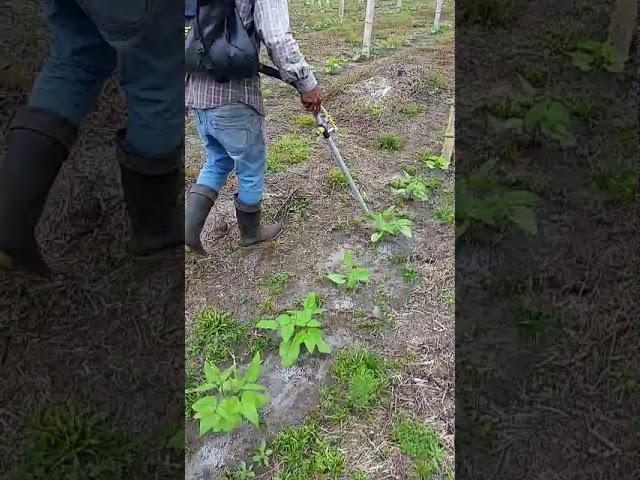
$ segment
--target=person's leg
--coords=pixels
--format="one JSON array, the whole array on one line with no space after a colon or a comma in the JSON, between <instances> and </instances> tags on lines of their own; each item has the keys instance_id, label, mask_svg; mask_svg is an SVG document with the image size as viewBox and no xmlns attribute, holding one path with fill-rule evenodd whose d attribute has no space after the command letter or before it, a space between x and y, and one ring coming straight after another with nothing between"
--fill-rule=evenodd
<instances>
[{"instance_id":1,"label":"person's leg","mask_svg":"<svg viewBox=\"0 0 640 480\"><path fill-rule=\"evenodd\" d=\"M102 85L115 66L115 53L102 39L92 23L73 0L50 0L41 2L52 36L51 48L25 107L19 108L10 126L6 156L0 168L0 268L46 273L48 269L40 254L34 235L35 228L41 216L50 189L77 136L77 126L96 98Z\"/></svg>"},{"instance_id":2,"label":"person's leg","mask_svg":"<svg viewBox=\"0 0 640 480\"><path fill-rule=\"evenodd\" d=\"M147 255L184 242L184 211L180 207L180 199L184 186L182 168L184 157L184 86L183 51L184 29L180 20L182 6L178 1L154 21L153 31L148 31L138 42L125 48L118 47L118 68L121 85L125 93L128 115L126 129L119 137L121 172L122 183L132 234L128 250L137 255Z\"/></svg>"},{"instance_id":3,"label":"person's leg","mask_svg":"<svg viewBox=\"0 0 640 480\"><path fill-rule=\"evenodd\" d=\"M263 118L255 110L248 106L240 104L234 104L214 109L214 136L225 149L230 157L234 160L236 177L238 178L239 188L235 196L236 214L241 237L240 246L247 246L273 239L281 232L281 226L277 224L260 226L261 206L264 188L264 177L266 169L266 153L263 129Z\"/></svg>"},{"instance_id":4,"label":"person's leg","mask_svg":"<svg viewBox=\"0 0 640 480\"><path fill-rule=\"evenodd\" d=\"M234 162L222 145L212 136L214 119L213 110L194 110L194 116L195 124L205 152L205 159L197 180L190 191L185 217L185 243L187 252L205 255L206 253L202 245L200 237L204 224L217 198L219 191L225 183L234 166Z\"/></svg>"}]
</instances>

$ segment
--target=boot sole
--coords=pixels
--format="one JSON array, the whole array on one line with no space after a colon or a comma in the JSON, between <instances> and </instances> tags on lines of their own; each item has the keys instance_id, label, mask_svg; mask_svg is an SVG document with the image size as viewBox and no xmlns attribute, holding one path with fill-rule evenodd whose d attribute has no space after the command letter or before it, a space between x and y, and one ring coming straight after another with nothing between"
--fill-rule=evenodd
<instances>
[{"instance_id":1,"label":"boot sole","mask_svg":"<svg viewBox=\"0 0 640 480\"><path fill-rule=\"evenodd\" d=\"M240 241L239 245L241 248L245 249L261 245L275 240L282 234L283 230L282 228L275 236L269 239L255 242L254 243L246 244L242 244Z\"/></svg>"}]
</instances>

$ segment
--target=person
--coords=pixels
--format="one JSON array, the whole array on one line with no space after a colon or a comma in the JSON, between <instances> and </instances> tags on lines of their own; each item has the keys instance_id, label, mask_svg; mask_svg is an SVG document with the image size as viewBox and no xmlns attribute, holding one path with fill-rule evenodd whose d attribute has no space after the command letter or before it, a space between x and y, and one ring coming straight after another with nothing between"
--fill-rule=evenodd
<instances>
[{"instance_id":1,"label":"person","mask_svg":"<svg viewBox=\"0 0 640 480\"><path fill-rule=\"evenodd\" d=\"M185 218L185 247L188 252L205 255L205 251L201 242L201 234L205 221L230 173L234 170L239 186L234 198L236 217L240 234L240 246L245 247L274 239L281 232L281 224L261 225L261 204L263 197L266 158L264 128L264 114L259 75L252 78L218 83L210 74L198 72L186 76L185 105L193 111L196 127L205 151L204 163L196 181L189 193ZM235 0L236 8L247 31L254 31L253 40L258 50L264 45L272 61L277 68L283 80L297 87L303 106L309 110L318 113L321 103L321 90L290 30L287 0Z\"/></svg>"},{"instance_id":2,"label":"person","mask_svg":"<svg viewBox=\"0 0 640 480\"><path fill-rule=\"evenodd\" d=\"M118 132L116 140L121 173L121 181L131 229L128 249L132 254L145 256L167 248L184 244L184 210L180 209L179 197L184 186L182 173L184 132L184 51L180 41L184 36L180 4L172 0L115 0L107 3L97 0L42 0L41 4L52 38L50 50L38 75L26 105L18 109L10 125L6 156L0 168L0 268L41 273L50 272L34 237L34 230L42 214L49 191L78 136L78 127L97 97L106 79L116 70L125 95L128 113L126 127Z\"/></svg>"}]
</instances>

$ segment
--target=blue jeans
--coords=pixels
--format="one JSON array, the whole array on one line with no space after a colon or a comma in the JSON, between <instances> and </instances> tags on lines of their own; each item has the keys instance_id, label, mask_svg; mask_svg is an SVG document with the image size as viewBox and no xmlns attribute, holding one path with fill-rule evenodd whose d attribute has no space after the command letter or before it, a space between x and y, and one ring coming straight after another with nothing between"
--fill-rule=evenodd
<instances>
[{"instance_id":1,"label":"blue jeans","mask_svg":"<svg viewBox=\"0 0 640 480\"><path fill-rule=\"evenodd\" d=\"M263 127L264 118L252 108L243 104L232 104L219 107L194 111L196 126L205 150L205 160L197 182L219 192L233 169L239 183L238 202L247 205L255 205L261 202L264 189L264 178L266 167L266 157Z\"/></svg>"},{"instance_id":2,"label":"blue jeans","mask_svg":"<svg viewBox=\"0 0 640 480\"><path fill-rule=\"evenodd\" d=\"M128 115L126 143L134 150L144 155L164 154L175 150L183 144L184 129L184 29L181 21L182 5L174 0L121 0L106 2L98 0L40 0L52 37L51 48L32 90L28 104L62 116L78 125L95 102L106 79L116 70L126 98ZM166 8L160 13L153 13L155 8Z\"/></svg>"}]
</instances>

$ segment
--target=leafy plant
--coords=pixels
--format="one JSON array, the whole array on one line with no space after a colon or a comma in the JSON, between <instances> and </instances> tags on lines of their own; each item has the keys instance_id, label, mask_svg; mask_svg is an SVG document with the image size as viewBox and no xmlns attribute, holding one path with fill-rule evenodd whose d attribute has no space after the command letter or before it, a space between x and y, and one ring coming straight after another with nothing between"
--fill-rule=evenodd
<instances>
[{"instance_id":1,"label":"leafy plant","mask_svg":"<svg viewBox=\"0 0 640 480\"><path fill-rule=\"evenodd\" d=\"M382 132L377 135L377 139L378 147L381 149L393 151L399 151L402 146L402 139L399 134L391 132Z\"/></svg>"},{"instance_id":2,"label":"leafy plant","mask_svg":"<svg viewBox=\"0 0 640 480\"><path fill-rule=\"evenodd\" d=\"M279 271L271 274L267 277L264 283L267 287L270 295L278 295L283 292L284 288L287 284L293 277L293 273L286 271Z\"/></svg>"},{"instance_id":3,"label":"leafy plant","mask_svg":"<svg viewBox=\"0 0 640 480\"><path fill-rule=\"evenodd\" d=\"M217 432L229 432L233 430L241 423L243 417L254 425L259 426L258 409L266 403L267 396L258 392L264 391L265 387L256 383L260 372L260 356L258 352L253 358L244 375L239 373L235 363L222 372L217 366L210 362L205 363L204 370L205 382L192 390L198 392L213 392L213 394L202 397L193 404L192 408L196 413L193 417L200 420L200 436L210 431Z\"/></svg>"},{"instance_id":4,"label":"leafy plant","mask_svg":"<svg viewBox=\"0 0 640 480\"><path fill-rule=\"evenodd\" d=\"M382 41L383 48L388 49L395 49L401 47L406 42L402 36L396 34L392 34Z\"/></svg>"},{"instance_id":5,"label":"leafy plant","mask_svg":"<svg viewBox=\"0 0 640 480\"><path fill-rule=\"evenodd\" d=\"M270 460L274 450L267 448L266 440L262 440L260 445L257 451L252 457L252 461L257 464L266 467L270 466Z\"/></svg>"},{"instance_id":6,"label":"leafy plant","mask_svg":"<svg viewBox=\"0 0 640 480\"><path fill-rule=\"evenodd\" d=\"M321 353L331 353L331 348L325 341L320 321L313 317L325 311L319 307L319 297L314 293L309 293L305 299L302 310L291 310L281 314L273 320L260 320L255 327L262 329L280 331L281 341L279 349L282 365L288 367L294 364L298 358L303 344L309 353L313 353L316 349Z\"/></svg>"},{"instance_id":7,"label":"leafy plant","mask_svg":"<svg viewBox=\"0 0 640 480\"><path fill-rule=\"evenodd\" d=\"M535 214L533 207L539 197L528 191L510 189L493 179L495 161L488 161L476 170L469 178L458 181L456 185L457 190L456 203L458 220L457 237L464 235L473 224L483 224L494 228L502 225L507 221L512 222L529 235L536 235L538 229Z\"/></svg>"},{"instance_id":8,"label":"leafy plant","mask_svg":"<svg viewBox=\"0 0 640 480\"><path fill-rule=\"evenodd\" d=\"M509 130L526 133L535 141L540 136L544 136L556 141L563 147L570 147L576 145L576 140L571 130L571 121L570 112L561 101L544 94L538 94L535 88L521 75L517 74L519 82L519 89L512 98L508 98L500 103L495 103L487 106L487 110L490 112L489 121L497 130Z\"/></svg>"},{"instance_id":9,"label":"leafy plant","mask_svg":"<svg viewBox=\"0 0 640 480\"><path fill-rule=\"evenodd\" d=\"M343 253L343 260L341 268L341 272L333 273L327 275L328 279L338 285L345 285L348 290L355 288L360 283L368 283L370 274L369 269L362 267L354 262L353 257L353 253L346 248Z\"/></svg>"},{"instance_id":10,"label":"leafy plant","mask_svg":"<svg viewBox=\"0 0 640 480\"><path fill-rule=\"evenodd\" d=\"M227 358L232 354L234 347L244 335L246 331L246 327L241 323L236 320L228 313L216 308L207 307L198 314L194 320L193 326L189 336L186 349L187 355L190 359L201 355L206 360L214 362L220 362Z\"/></svg>"},{"instance_id":11,"label":"leafy plant","mask_svg":"<svg viewBox=\"0 0 640 480\"><path fill-rule=\"evenodd\" d=\"M398 235L402 235L407 238L412 238L411 224L412 224L411 220L402 217L398 215L393 206L381 212L371 212L370 217L372 221L374 232L371 236L371 240L374 244L387 235L397 236Z\"/></svg>"},{"instance_id":12,"label":"leafy plant","mask_svg":"<svg viewBox=\"0 0 640 480\"><path fill-rule=\"evenodd\" d=\"M346 177L343 173L339 168L333 168L328 172L327 176L327 180L329 184L336 188L344 188L348 187L348 182Z\"/></svg>"},{"instance_id":13,"label":"leafy plant","mask_svg":"<svg viewBox=\"0 0 640 480\"><path fill-rule=\"evenodd\" d=\"M299 127L315 127L316 125L316 120L312 115L306 114L301 114L303 115L298 115L294 120L295 125Z\"/></svg>"},{"instance_id":14,"label":"leafy plant","mask_svg":"<svg viewBox=\"0 0 640 480\"><path fill-rule=\"evenodd\" d=\"M449 167L449 161L443 157L439 155L434 155L425 153L419 157L420 161L426 165L430 169L434 169L447 170Z\"/></svg>"},{"instance_id":15,"label":"leafy plant","mask_svg":"<svg viewBox=\"0 0 640 480\"><path fill-rule=\"evenodd\" d=\"M576 49L568 54L571 58L572 65L577 67L584 72L593 70L601 72L605 71L615 73L623 72L624 68L624 58L618 52L612 44L608 42L600 42L588 40L580 42L576 45Z\"/></svg>"},{"instance_id":16,"label":"leafy plant","mask_svg":"<svg viewBox=\"0 0 640 480\"><path fill-rule=\"evenodd\" d=\"M335 56L331 56L325 59L324 68L325 72L332 75L337 73L342 70L343 66L343 59L339 57Z\"/></svg>"},{"instance_id":17,"label":"leafy plant","mask_svg":"<svg viewBox=\"0 0 640 480\"><path fill-rule=\"evenodd\" d=\"M403 171L403 176L401 180L394 181L390 183L393 194L410 199L423 201L427 199L427 193L428 187L426 183L420 178L411 174L407 171Z\"/></svg>"},{"instance_id":18,"label":"leafy plant","mask_svg":"<svg viewBox=\"0 0 640 480\"><path fill-rule=\"evenodd\" d=\"M358 105L360 110L365 113L374 117L378 117L382 114L383 106L381 102L377 101L366 101Z\"/></svg>"}]
</instances>

